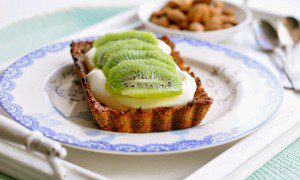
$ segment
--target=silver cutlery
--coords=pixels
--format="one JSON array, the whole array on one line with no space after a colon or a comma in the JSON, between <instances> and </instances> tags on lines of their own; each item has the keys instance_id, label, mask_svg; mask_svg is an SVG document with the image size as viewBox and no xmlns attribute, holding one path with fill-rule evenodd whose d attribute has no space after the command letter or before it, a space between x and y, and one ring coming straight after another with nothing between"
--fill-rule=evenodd
<instances>
[{"instance_id":1,"label":"silver cutlery","mask_svg":"<svg viewBox=\"0 0 300 180\"><path fill-rule=\"evenodd\" d=\"M293 17L289 16L290 17L282 17L278 22L277 20L278 33L280 41L284 48L287 56L287 58L291 63L293 60L293 49L296 44L299 43L300 39L300 25L298 21L298 20Z\"/></svg>"},{"instance_id":2,"label":"silver cutlery","mask_svg":"<svg viewBox=\"0 0 300 180\"><path fill-rule=\"evenodd\" d=\"M295 91L300 91L300 71L296 71L298 70L287 60L287 57L283 51L281 47L281 43L277 32L275 28L268 22L264 20L257 20L252 23L252 26L255 37L257 44L260 48L262 50L266 52L271 52L275 55L278 56L281 61L284 74L285 74L291 83L292 85L292 89L297 90Z\"/></svg>"}]
</instances>

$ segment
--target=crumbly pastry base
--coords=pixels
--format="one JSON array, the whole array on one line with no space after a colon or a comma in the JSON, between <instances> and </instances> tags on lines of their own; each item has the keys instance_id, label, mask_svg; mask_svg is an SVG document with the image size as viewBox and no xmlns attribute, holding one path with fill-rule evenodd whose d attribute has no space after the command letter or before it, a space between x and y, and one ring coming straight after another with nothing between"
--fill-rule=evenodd
<instances>
[{"instance_id":1,"label":"crumbly pastry base","mask_svg":"<svg viewBox=\"0 0 300 180\"><path fill-rule=\"evenodd\" d=\"M94 96L91 91L90 87L86 78L88 71L85 65L84 60L85 56L84 55L92 46L92 41L71 42L71 52L76 68L76 72L82 84L86 97L87 102L94 119L96 120L101 130L118 132L139 133L143 133L157 131L165 131L179 129L184 129L199 125L208 111L213 101L213 99L209 97L202 87L200 79L191 72L189 67L185 67L183 59L180 56L179 52L175 51L175 47L168 37L164 36L161 39L170 46L172 50L171 54L174 60L181 69L186 71L196 80L197 88L193 100L183 107L160 107L149 109L141 109L131 108L125 111L117 111L100 103Z\"/></svg>"}]
</instances>

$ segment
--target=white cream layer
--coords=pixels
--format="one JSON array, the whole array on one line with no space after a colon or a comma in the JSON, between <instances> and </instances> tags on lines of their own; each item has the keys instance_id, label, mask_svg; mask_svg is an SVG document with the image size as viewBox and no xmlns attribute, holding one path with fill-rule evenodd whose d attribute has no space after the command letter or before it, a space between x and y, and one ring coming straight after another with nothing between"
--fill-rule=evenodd
<instances>
[{"instance_id":1,"label":"white cream layer","mask_svg":"<svg viewBox=\"0 0 300 180\"><path fill-rule=\"evenodd\" d=\"M95 52L95 48L93 48L87 53L85 58L87 66L90 71L87 76L88 81L92 92L96 99L100 102L113 109L120 111L125 110L131 108L140 108L145 109L158 107L163 106L163 107L178 106L184 106L189 102L193 100L194 94L196 90L196 83L193 77L192 77L185 71L180 70L179 67L176 67L177 72L179 77L182 81L182 94L177 96L154 98L134 98L132 97L113 94L105 88L106 84L106 78L101 70L96 68L93 61L93 57ZM159 41L159 47L168 54L172 53L170 47L162 41Z\"/></svg>"}]
</instances>

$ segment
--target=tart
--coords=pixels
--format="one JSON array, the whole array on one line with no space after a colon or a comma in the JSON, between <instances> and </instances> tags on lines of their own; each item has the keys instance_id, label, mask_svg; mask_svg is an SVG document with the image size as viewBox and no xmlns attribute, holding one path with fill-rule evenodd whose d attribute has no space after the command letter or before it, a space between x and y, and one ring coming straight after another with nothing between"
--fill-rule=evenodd
<instances>
[{"instance_id":1,"label":"tart","mask_svg":"<svg viewBox=\"0 0 300 180\"><path fill-rule=\"evenodd\" d=\"M166 35L160 38L161 40L170 47L170 55L175 63L181 70L186 72L194 79L196 86L194 94L191 101L187 102L185 105L177 106L170 106L164 107L164 106L149 108L134 108L130 107L125 110L117 110L101 102L101 99L97 99L93 93L91 86L87 78L88 73L91 71L87 64L86 55L89 50L93 48L93 44L99 43L99 41L89 41L71 42L71 53L76 69L76 73L80 80L85 93L87 102L94 119L98 124L101 130L132 133L143 133L157 131L164 131L180 129L184 129L199 125L205 116L214 100L209 97L202 87L200 79L192 72L190 72L190 68L185 66L179 52L175 50L175 46Z\"/></svg>"}]
</instances>

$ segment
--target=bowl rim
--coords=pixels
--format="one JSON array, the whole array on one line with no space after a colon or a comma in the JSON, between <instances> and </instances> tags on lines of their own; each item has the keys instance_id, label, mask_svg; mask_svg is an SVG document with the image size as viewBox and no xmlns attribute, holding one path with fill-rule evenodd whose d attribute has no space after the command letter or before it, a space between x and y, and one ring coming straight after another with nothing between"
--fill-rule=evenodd
<instances>
[{"instance_id":1,"label":"bowl rim","mask_svg":"<svg viewBox=\"0 0 300 180\"><path fill-rule=\"evenodd\" d=\"M251 11L248 7L241 5L236 4L226 1L221 1L226 5L224 6L228 5L232 6L236 9L238 9L244 12L245 14L245 19L239 23L235 26L229 28L217 30L214 30L199 32L184 30L177 30L161 26L153 23L148 19L143 18L143 14L144 14L142 10L144 9L151 4L155 3L153 2L159 2L157 3L163 4L170 0L153 0L155 1L150 1L143 4L139 6L137 14L140 20L140 21L154 30L160 30L171 34L186 35L211 35L219 33L223 33L235 31L239 30L249 25L252 20L253 16L252 12Z\"/></svg>"}]
</instances>

